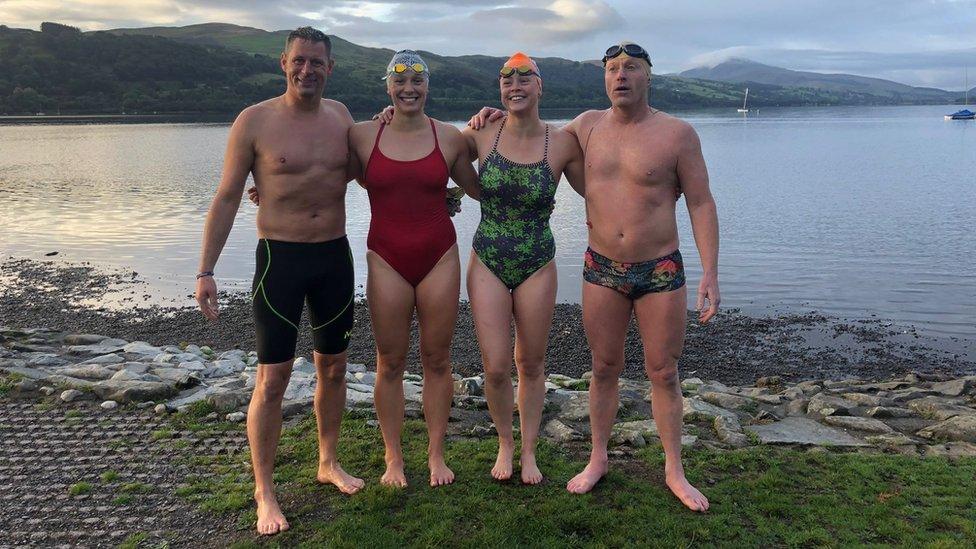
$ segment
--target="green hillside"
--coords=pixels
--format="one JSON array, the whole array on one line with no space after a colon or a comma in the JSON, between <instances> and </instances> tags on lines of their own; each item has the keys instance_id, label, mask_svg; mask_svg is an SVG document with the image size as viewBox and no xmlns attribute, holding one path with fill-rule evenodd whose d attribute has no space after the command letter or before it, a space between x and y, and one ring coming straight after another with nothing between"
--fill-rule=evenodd
<instances>
[{"instance_id":1,"label":"green hillside","mask_svg":"<svg viewBox=\"0 0 976 549\"><path fill-rule=\"evenodd\" d=\"M280 94L285 87L278 61L288 31L270 31L221 23L174 27L156 27L89 32L54 23L43 23L40 32L0 26L0 114L193 113L235 113L246 106ZM429 108L434 113L470 112L484 105L498 105L497 70L505 58L478 55L450 57L423 52L432 72ZM354 112L372 113L390 102L380 78L393 50L364 47L333 36L333 53L337 63L325 94L343 102ZM604 92L603 71L599 64L544 57L538 61L545 79L543 107L577 110L609 106ZM741 103L742 86L736 83L655 74L650 103L660 108L734 107ZM830 90L767 84L750 84L750 106L775 106L897 104L893 97L848 90Z\"/></svg>"}]
</instances>

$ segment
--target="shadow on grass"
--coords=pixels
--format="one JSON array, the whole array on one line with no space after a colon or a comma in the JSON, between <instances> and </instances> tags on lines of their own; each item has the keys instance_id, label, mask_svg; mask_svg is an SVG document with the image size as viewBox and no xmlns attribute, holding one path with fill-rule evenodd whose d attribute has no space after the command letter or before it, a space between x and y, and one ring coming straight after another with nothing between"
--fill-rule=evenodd
<instances>
[{"instance_id":1,"label":"shadow on grass","mask_svg":"<svg viewBox=\"0 0 976 549\"><path fill-rule=\"evenodd\" d=\"M497 482L488 475L496 451L495 440L456 440L448 443L448 463L458 477L453 485L432 489L427 482L425 428L421 421L407 421L403 435L409 486L401 491L381 486L378 481L384 469L380 432L360 419L344 419L340 458L347 471L367 479L366 489L350 498L315 482L317 455L314 418L309 417L283 434L276 472L279 498L293 528L273 538L255 538L251 533L255 519L251 497L253 486L247 454L216 458L209 465L217 477L194 480L179 493L198 501L205 511L238 514L242 538L237 547L267 544L285 546L557 546L693 545L805 546L873 544L949 547L976 546L976 460L921 459L895 455L816 453L768 447L722 452L701 449L684 452L688 478L710 498L711 510L705 515L694 514L680 505L663 484L663 457L659 447L649 446L628 462L612 464L611 472L590 495L576 496L565 491L565 483L584 466L550 444L540 443L539 464L547 480L538 487L523 486L519 481Z\"/></svg>"}]
</instances>

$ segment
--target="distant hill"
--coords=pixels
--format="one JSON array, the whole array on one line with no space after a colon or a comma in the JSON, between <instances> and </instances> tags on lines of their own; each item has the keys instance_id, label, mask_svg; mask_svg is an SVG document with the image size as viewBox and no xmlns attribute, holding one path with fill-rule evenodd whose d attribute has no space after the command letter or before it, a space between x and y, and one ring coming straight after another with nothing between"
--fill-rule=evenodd
<instances>
[{"instance_id":1,"label":"distant hill","mask_svg":"<svg viewBox=\"0 0 976 549\"><path fill-rule=\"evenodd\" d=\"M747 84L756 83L787 87L801 87L840 92L852 92L888 98L894 101L909 103L948 103L962 97L962 92L950 92L935 88L915 87L887 80L846 74L825 74L780 68L744 59L733 58L712 67L702 67L684 71L678 74L682 77Z\"/></svg>"},{"instance_id":2,"label":"distant hill","mask_svg":"<svg viewBox=\"0 0 976 549\"><path fill-rule=\"evenodd\" d=\"M182 27L155 27L89 32L54 23L43 23L40 32L0 26L0 114L32 114L38 112L72 114L111 113L235 113L246 106L281 93L285 83L277 60L289 31L270 31L216 22ZM497 71L505 58L479 55L452 57L422 52L432 71L430 110L435 113L469 113L484 105L498 105ZM380 78L393 50L366 47L332 36L336 64L326 95L344 102L353 112L372 113L390 102ZM858 105L949 101L933 90L927 95L910 95L903 88L817 86L749 80L751 106ZM607 107L602 68L598 62L580 62L557 58L537 59L545 79L543 107L576 110ZM654 75L650 103L665 110L707 107L735 107L741 103L743 90L739 80L704 79L685 73L678 75ZM793 72L769 67L774 71Z\"/></svg>"}]
</instances>

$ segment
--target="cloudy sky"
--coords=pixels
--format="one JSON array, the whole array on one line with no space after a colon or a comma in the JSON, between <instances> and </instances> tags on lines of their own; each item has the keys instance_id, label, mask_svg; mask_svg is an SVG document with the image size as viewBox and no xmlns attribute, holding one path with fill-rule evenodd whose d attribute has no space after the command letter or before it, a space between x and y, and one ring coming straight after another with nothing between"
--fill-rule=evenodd
<instances>
[{"instance_id":1,"label":"cloudy sky","mask_svg":"<svg viewBox=\"0 0 976 549\"><path fill-rule=\"evenodd\" d=\"M713 64L733 56L799 70L852 73L950 89L962 89L966 64L971 68L970 86L976 83L976 0L696 0L683 2L656 0L419 0L408 2L381 0L0 0L0 24L36 29L43 20L72 24L85 30L162 25L171 26L218 21L274 30L309 24L359 44L392 48L410 47L450 55L481 53L507 56L517 47L535 56L557 56L579 60L599 58L607 46L622 39L636 40L650 50L657 72L674 72L705 64Z\"/></svg>"}]
</instances>

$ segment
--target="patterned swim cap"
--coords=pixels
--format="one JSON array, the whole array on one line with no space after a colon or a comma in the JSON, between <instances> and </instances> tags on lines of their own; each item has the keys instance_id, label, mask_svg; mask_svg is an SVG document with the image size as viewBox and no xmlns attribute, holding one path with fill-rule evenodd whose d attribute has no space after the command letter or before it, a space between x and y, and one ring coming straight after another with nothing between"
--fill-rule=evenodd
<instances>
[{"instance_id":1,"label":"patterned swim cap","mask_svg":"<svg viewBox=\"0 0 976 549\"><path fill-rule=\"evenodd\" d=\"M383 79L387 79L390 75L405 72L406 69L413 70L419 74L422 74L429 79L430 72L426 63L420 55L416 51L410 50L400 50L395 53L388 64L385 75Z\"/></svg>"}]
</instances>

